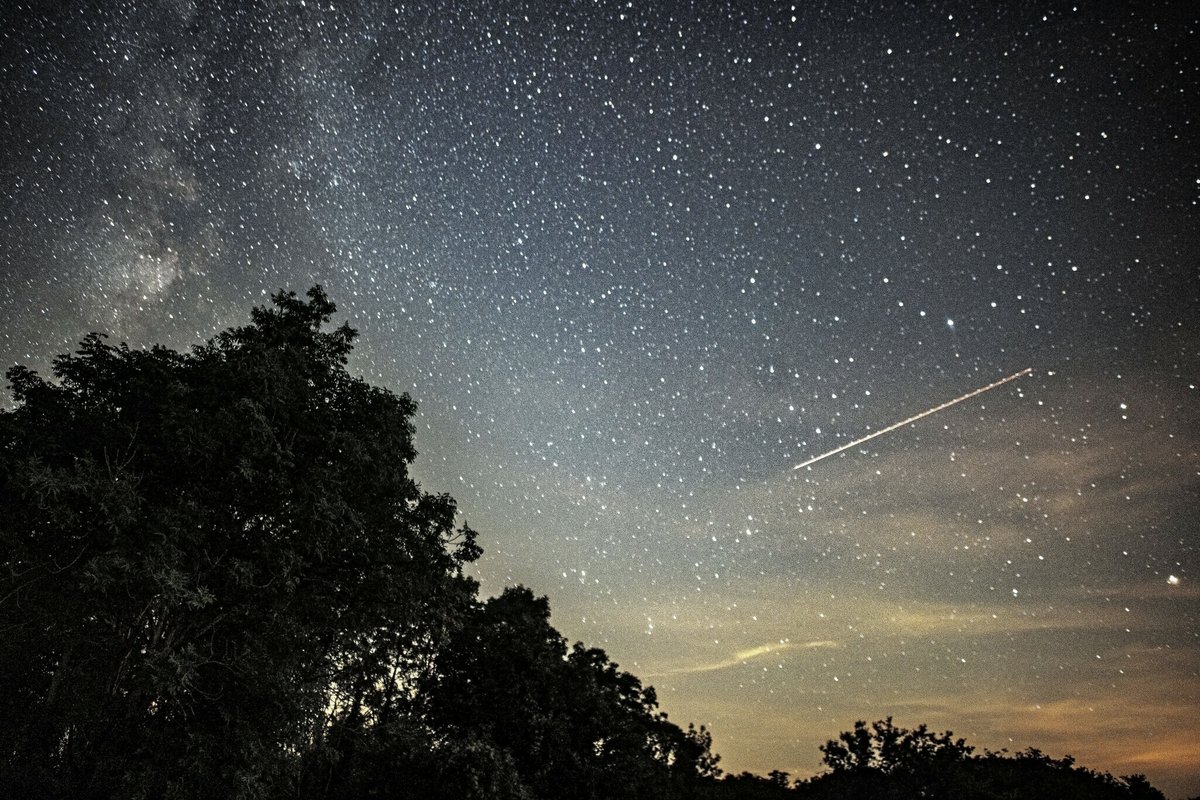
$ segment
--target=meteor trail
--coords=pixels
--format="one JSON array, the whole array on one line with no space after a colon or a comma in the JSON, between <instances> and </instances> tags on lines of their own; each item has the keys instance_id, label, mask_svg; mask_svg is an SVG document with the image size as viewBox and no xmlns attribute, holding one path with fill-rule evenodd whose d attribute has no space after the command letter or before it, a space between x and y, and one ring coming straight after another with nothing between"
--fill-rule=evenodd
<instances>
[{"instance_id":1,"label":"meteor trail","mask_svg":"<svg viewBox=\"0 0 1200 800\"><path fill-rule=\"evenodd\" d=\"M793 467L793 470L798 470L875 438L917 421L959 403L984 393L1032 372L1032 368L1027 368L1009 376L920 413L832 450L809 459Z\"/></svg>"}]
</instances>

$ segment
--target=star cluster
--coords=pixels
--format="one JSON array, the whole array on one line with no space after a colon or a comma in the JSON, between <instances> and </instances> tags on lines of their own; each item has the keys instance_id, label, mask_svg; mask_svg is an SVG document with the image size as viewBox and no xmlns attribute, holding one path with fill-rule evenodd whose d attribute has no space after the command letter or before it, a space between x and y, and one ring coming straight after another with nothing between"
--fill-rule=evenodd
<instances>
[{"instance_id":1,"label":"star cluster","mask_svg":"<svg viewBox=\"0 0 1200 800\"><path fill-rule=\"evenodd\" d=\"M487 592L518 581L550 595L557 625L656 685L671 718L711 724L726 769L816 771L819 743L863 717L948 728L991 748L1037 746L1119 774L1142 772L1171 792L1200 792L1197 548L1200 452L1198 301L1197 15L1185 4L636 3L199 3L168 0L63 6L10 2L0 12L0 361L42 368L91 329L134 344L185 347L239 321L272 291L321 283L362 335L352 369L418 400L418 476L427 489L452 493L486 549L476 571ZM791 466L1029 366L1033 374L800 471Z\"/></svg>"}]
</instances>

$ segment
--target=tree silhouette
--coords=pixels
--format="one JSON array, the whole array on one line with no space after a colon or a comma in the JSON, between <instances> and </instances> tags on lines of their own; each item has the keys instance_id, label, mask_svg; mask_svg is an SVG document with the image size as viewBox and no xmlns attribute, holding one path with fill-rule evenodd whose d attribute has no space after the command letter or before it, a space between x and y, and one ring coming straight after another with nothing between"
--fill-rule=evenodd
<instances>
[{"instance_id":1,"label":"tree silhouette","mask_svg":"<svg viewBox=\"0 0 1200 800\"><path fill-rule=\"evenodd\" d=\"M0 551L4 558L0 592L0 699L7 723L0 735L4 781L44 796L261 796L294 779L295 753L320 740L331 718L360 716L368 704L427 667L431 653L476 587L460 571L478 552L469 529L454 530L454 502L421 492L406 472L412 457L411 400L350 377L344 367L356 333L348 325L322 332L335 309L318 286L304 300L284 292L273 297L274 308L254 308L251 325L227 331L189 353L110 346L96 333L54 363L55 384L20 366L7 371L16 408L0 415Z\"/></svg>"},{"instance_id":2,"label":"tree silhouette","mask_svg":"<svg viewBox=\"0 0 1200 800\"><path fill-rule=\"evenodd\" d=\"M696 778L716 774L716 760L709 750L711 740L703 729L683 731L658 712L655 692L608 660L604 651L578 644L569 650L564 638L550 625L549 601L517 586L477 607L438 658L437 681L427 687L432 721L462 737L486 738L513 756L518 773L536 796L586 798L669 797Z\"/></svg>"},{"instance_id":3,"label":"tree silhouette","mask_svg":"<svg viewBox=\"0 0 1200 800\"><path fill-rule=\"evenodd\" d=\"M936 734L923 725L911 730L896 726L890 718L869 724L862 721L821 747L830 773L796 785L797 794L804 798L854 800L924 797L934 800L1019 800L1052 797L1065 800L1163 800L1163 796L1139 774L1120 779L1076 766L1071 756L1054 760L1034 748L1011 756L1002 752L973 755L975 749L948 732Z\"/></svg>"}]
</instances>

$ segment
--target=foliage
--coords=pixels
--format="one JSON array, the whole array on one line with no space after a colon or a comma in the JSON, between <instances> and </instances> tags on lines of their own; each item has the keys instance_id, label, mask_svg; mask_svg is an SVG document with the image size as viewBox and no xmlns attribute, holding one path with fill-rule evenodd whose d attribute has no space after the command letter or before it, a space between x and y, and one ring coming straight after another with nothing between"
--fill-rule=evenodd
<instances>
[{"instance_id":1,"label":"foliage","mask_svg":"<svg viewBox=\"0 0 1200 800\"><path fill-rule=\"evenodd\" d=\"M863 720L856 723L853 731L840 734L839 740L831 740L821 747L826 764L836 772L877 770L885 774L916 771L933 762L952 762L964 760L974 750L961 739L953 740L951 731L940 734L931 733L924 724L912 731L894 726L891 716L884 720L872 723L869 729Z\"/></svg>"},{"instance_id":2,"label":"foliage","mask_svg":"<svg viewBox=\"0 0 1200 800\"><path fill-rule=\"evenodd\" d=\"M636 677L620 670L601 650L577 644L569 650L563 637L551 626L549 603L523 587L514 587L476 607L439 656L435 680L426 687L432 722L457 736L488 739L512 755L518 774L536 796L585 798L670 797L693 777L714 775L716 759L709 751L711 740L705 729L682 731L659 712L653 688L644 688Z\"/></svg>"},{"instance_id":3,"label":"foliage","mask_svg":"<svg viewBox=\"0 0 1200 800\"><path fill-rule=\"evenodd\" d=\"M974 749L948 731L937 735L922 725L912 731L895 726L890 718L869 725L859 720L853 728L821 747L831 772L795 786L797 794L802 798L852 800L922 797L969 800L1016 800L1053 797L1063 800L1163 800L1163 796L1139 774L1121 779L1075 766L1072 757L1054 760L1034 748L1012 756L1002 752L973 756Z\"/></svg>"},{"instance_id":4,"label":"foliage","mask_svg":"<svg viewBox=\"0 0 1200 800\"><path fill-rule=\"evenodd\" d=\"M16 408L0 416L0 581L0 673L5 679L0 699L8 724L0 734L6 780L73 797L189 795L262 796L296 778L293 754L310 746L323 728L397 692L397 679L419 673L475 587L460 571L478 552L469 529L453 530L455 508L450 498L422 493L406 472L412 457L412 401L349 376L344 368L355 334L347 325L323 333L335 308L317 286L304 301L289 293L274 296L274 308L255 308L251 325L227 331L189 354L109 346L97 333L54 363L55 384L20 366L8 371Z\"/></svg>"}]
</instances>

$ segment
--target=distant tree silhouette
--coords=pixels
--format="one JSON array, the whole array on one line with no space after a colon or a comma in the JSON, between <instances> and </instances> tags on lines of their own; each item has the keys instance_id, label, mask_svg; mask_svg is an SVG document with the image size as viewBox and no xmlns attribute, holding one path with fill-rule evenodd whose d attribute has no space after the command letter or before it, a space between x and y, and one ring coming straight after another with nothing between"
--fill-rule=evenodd
<instances>
[{"instance_id":1,"label":"distant tree silhouette","mask_svg":"<svg viewBox=\"0 0 1200 800\"><path fill-rule=\"evenodd\" d=\"M724 800L783 800L795 796L796 792L788 786L788 774L775 769L765 777L746 771L736 774L725 775L721 781L712 784L700 797Z\"/></svg>"},{"instance_id":2,"label":"distant tree silhouette","mask_svg":"<svg viewBox=\"0 0 1200 800\"><path fill-rule=\"evenodd\" d=\"M1138 774L1121 779L1075 766L1070 756L1055 761L1034 748L1012 756L1002 752L974 756L974 749L948 731L937 735L922 725L912 731L896 726L890 718L870 724L861 721L821 747L831 772L795 786L799 797L824 799L911 798L978 800L1035 800L1043 797L1058 800L1163 800L1163 795Z\"/></svg>"}]
</instances>

